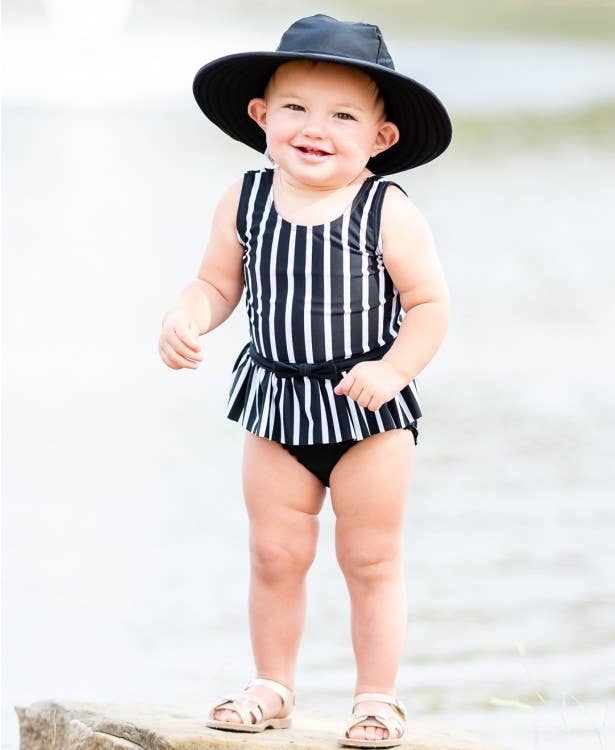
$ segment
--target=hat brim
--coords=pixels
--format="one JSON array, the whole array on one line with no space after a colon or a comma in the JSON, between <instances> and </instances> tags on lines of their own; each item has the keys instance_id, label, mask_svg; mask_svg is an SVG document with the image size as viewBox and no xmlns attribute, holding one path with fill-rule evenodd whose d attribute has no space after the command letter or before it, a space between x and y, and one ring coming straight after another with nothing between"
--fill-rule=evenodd
<instances>
[{"instance_id":1,"label":"hat brim","mask_svg":"<svg viewBox=\"0 0 615 750\"><path fill-rule=\"evenodd\" d=\"M366 72L375 80L385 101L387 119L395 123L400 130L400 139L395 145L369 160L367 167L377 174L385 175L407 170L429 162L444 152L452 139L452 126L447 111L436 95L420 83L396 71L365 61L313 53L269 52L246 52L221 57L203 66L196 74L193 84L193 93L199 107L210 120L228 135L263 153L267 147L265 133L247 113L247 106L250 99L263 96L268 80L279 65L292 60L312 60L350 65Z\"/></svg>"}]
</instances>

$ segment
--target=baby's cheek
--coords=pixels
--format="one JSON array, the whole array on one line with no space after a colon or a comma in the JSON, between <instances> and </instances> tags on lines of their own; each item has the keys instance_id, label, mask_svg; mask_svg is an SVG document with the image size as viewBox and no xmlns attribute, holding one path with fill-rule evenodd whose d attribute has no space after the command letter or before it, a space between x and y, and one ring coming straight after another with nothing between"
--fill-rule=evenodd
<instances>
[{"instance_id":1,"label":"baby's cheek","mask_svg":"<svg viewBox=\"0 0 615 750\"><path fill-rule=\"evenodd\" d=\"M348 134L346 138L343 141L345 151L350 156L355 159L361 160L365 158L366 162L371 154L371 143L363 137L359 137L355 134Z\"/></svg>"},{"instance_id":2,"label":"baby's cheek","mask_svg":"<svg viewBox=\"0 0 615 750\"><path fill-rule=\"evenodd\" d=\"M291 118L280 115L276 115L275 117L267 121L266 127L267 133L271 134L272 137L278 139L285 139L292 135L297 129L299 127L298 118Z\"/></svg>"}]
</instances>

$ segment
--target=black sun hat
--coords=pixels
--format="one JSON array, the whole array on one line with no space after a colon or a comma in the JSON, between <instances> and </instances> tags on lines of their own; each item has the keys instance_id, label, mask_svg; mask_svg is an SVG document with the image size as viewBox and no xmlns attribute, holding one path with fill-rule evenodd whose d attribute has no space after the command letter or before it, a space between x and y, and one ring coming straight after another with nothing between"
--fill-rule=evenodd
<instances>
[{"instance_id":1,"label":"black sun hat","mask_svg":"<svg viewBox=\"0 0 615 750\"><path fill-rule=\"evenodd\" d=\"M284 34L276 50L232 54L215 59L199 69L193 83L193 93L200 108L208 118L228 135L261 152L266 150L265 131L248 115L247 106L252 98L263 96L267 82L277 67L291 60L311 60L351 65L369 74L378 86L385 103L387 119L395 123L400 130L400 139L396 144L369 160L367 167L375 173L383 175L404 171L431 161L444 152L451 141L452 131L450 119L442 103L427 87L396 71L380 30L377 26L356 22L342 22L329 16L319 14L295 21Z\"/></svg>"}]
</instances>

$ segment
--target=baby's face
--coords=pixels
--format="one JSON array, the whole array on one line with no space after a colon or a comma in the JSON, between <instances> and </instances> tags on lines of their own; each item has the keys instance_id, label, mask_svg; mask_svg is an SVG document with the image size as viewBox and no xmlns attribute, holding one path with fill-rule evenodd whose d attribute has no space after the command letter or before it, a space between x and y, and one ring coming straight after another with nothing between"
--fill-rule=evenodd
<instances>
[{"instance_id":1,"label":"baby's face","mask_svg":"<svg viewBox=\"0 0 615 750\"><path fill-rule=\"evenodd\" d=\"M265 129L269 153L282 170L307 185L343 186L361 174L369 159L394 144L400 135L397 126L385 120L384 107L375 84L368 75L357 69L343 65L306 61L293 61L280 66L269 81L263 98L251 100L247 112Z\"/></svg>"}]
</instances>

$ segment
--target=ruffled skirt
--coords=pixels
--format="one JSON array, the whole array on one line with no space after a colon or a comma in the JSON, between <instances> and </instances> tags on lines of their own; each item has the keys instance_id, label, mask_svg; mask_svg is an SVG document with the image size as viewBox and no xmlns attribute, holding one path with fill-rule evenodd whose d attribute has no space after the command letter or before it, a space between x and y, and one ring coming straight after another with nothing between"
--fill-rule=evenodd
<instances>
[{"instance_id":1,"label":"ruffled skirt","mask_svg":"<svg viewBox=\"0 0 615 750\"><path fill-rule=\"evenodd\" d=\"M232 371L232 382L227 404L226 417L243 425L251 433L286 444L301 445L336 443L351 439L360 440L376 433L413 426L421 416L417 385L415 379L376 411L366 409L346 395L336 395L333 390L335 382L315 377L279 377L267 369L256 364L249 354L247 343L237 358ZM342 378L348 371L340 370Z\"/></svg>"}]
</instances>

